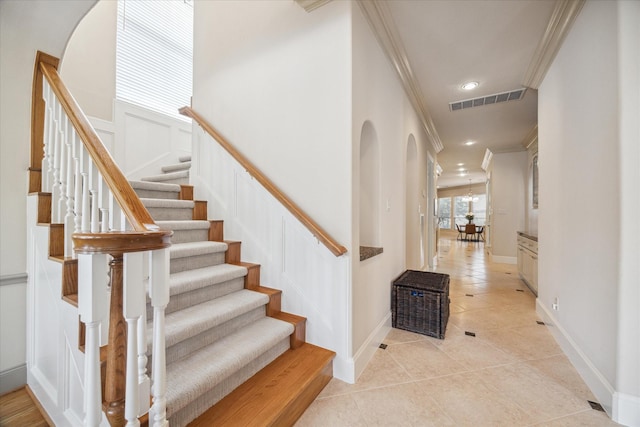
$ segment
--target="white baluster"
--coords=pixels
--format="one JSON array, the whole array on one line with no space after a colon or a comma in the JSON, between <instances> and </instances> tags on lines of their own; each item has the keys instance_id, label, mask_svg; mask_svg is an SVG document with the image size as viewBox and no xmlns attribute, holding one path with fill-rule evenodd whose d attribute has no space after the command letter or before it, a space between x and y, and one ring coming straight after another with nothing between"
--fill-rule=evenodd
<instances>
[{"instance_id":1,"label":"white baluster","mask_svg":"<svg viewBox=\"0 0 640 427\"><path fill-rule=\"evenodd\" d=\"M112 194L109 199L110 221L110 229L118 231L125 231L126 223L124 214L122 210L113 196Z\"/></svg>"},{"instance_id":2,"label":"white baluster","mask_svg":"<svg viewBox=\"0 0 640 427\"><path fill-rule=\"evenodd\" d=\"M165 345L165 308L169 301L168 279L169 275L169 249L159 249L150 252L150 278L149 291L153 308L153 365L152 369L153 383L152 387L153 403L150 413L149 422L153 427L164 427L168 425L166 418L166 368Z\"/></svg>"},{"instance_id":3,"label":"white baluster","mask_svg":"<svg viewBox=\"0 0 640 427\"><path fill-rule=\"evenodd\" d=\"M60 150L61 146L60 135L60 105L56 100L54 108L54 112L53 143L52 151L53 157L53 184L51 192L52 192L52 223L60 223L61 221L58 203L61 195L60 192Z\"/></svg>"},{"instance_id":4,"label":"white baluster","mask_svg":"<svg viewBox=\"0 0 640 427\"><path fill-rule=\"evenodd\" d=\"M99 218L98 199L98 195L96 190L90 190L91 212L91 219L90 223L91 233L95 233L99 232L100 227L99 226Z\"/></svg>"},{"instance_id":5,"label":"white baluster","mask_svg":"<svg viewBox=\"0 0 640 427\"><path fill-rule=\"evenodd\" d=\"M101 208L103 209L100 209L101 221L101 227L100 232L105 233L109 231L108 225L109 223L109 210L105 208Z\"/></svg>"},{"instance_id":6,"label":"white baluster","mask_svg":"<svg viewBox=\"0 0 640 427\"><path fill-rule=\"evenodd\" d=\"M138 360L137 348L138 344L138 321L142 316L144 312L145 297L143 279L143 252L124 253L124 273L123 284L124 288L123 303L123 312L127 325L127 349L125 411L125 417L127 421L127 426L140 426L138 418L140 402L137 364Z\"/></svg>"},{"instance_id":7,"label":"white baluster","mask_svg":"<svg viewBox=\"0 0 640 427\"><path fill-rule=\"evenodd\" d=\"M82 205L81 212L82 210L81 227L81 232L85 233L90 231L90 207L89 184L89 179L87 173L82 173Z\"/></svg>"},{"instance_id":8,"label":"white baluster","mask_svg":"<svg viewBox=\"0 0 640 427\"><path fill-rule=\"evenodd\" d=\"M98 183L98 205L100 212L100 230L104 232L108 230L108 203L110 191L103 177L101 176Z\"/></svg>"},{"instance_id":9,"label":"white baluster","mask_svg":"<svg viewBox=\"0 0 640 427\"><path fill-rule=\"evenodd\" d=\"M74 214L73 210L74 204L75 182L74 180L75 164L72 154L72 150L76 134L67 119L69 133L67 136L67 145L66 190L66 214L64 219L65 239L65 256L69 257L73 257L73 251L72 236L74 229Z\"/></svg>"},{"instance_id":10,"label":"white baluster","mask_svg":"<svg viewBox=\"0 0 640 427\"><path fill-rule=\"evenodd\" d=\"M67 198L67 158L68 160L67 151L67 146L66 142L68 129L66 129L68 122L65 117L60 126L59 141L60 149L59 154L59 165L60 195L57 202L58 204L57 211L59 214L59 222L63 224L66 214Z\"/></svg>"},{"instance_id":11,"label":"white baluster","mask_svg":"<svg viewBox=\"0 0 640 427\"><path fill-rule=\"evenodd\" d=\"M51 192L51 183L50 174L52 173L51 142L51 137L52 133L51 128L51 123L52 117L50 95L50 87L46 81L44 81L43 96L45 103L45 112L44 133L43 140L44 156L41 167L42 185L42 190L46 192Z\"/></svg>"},{"instance_id":12,"label":"white baluster","mask_svg":"<svg viewBox=\"0 0 640 427\"><path fill-rule=\"evenodd\" d=\"M138 415L141 416L149 411L150 407L149 398L151 394L150 379L147 373L147 366L148 360L146 352L147 352L147 325L146 302L145 300L142 315L137 323L138 329L138 341L137 345L138 353L138 372L139 398L140 406Z\"/></svg>"},{"instance_id":13,"label":"white baluster","mask_svg":"<svg viewBox=\"0 0 640 427\"><path fill-rule=\"evenodd\" d=\"M85 348L84 399L84 406L85 414L84 425L92 427L100 425L102 418L102 403L100 369L100 354L99 331L102 320L106 317L108 296L104 275L106 260L106 255L99 254L95 255L78 254L78 308L80 320L86 324Z\"/></svg>"},{"instance_id":14,"label":"white baluster","mask_svg":"<svg viewBox=\"0 0 640 427\"><path fill-rule=\"evenodd\" d=\"M83 178L81 172L80 159L76 158L74 159L75 167L75 183L74 206L74 212L75 216L74 221L74 232L80 232L82 227L82 200L83 182Z\"/></svg>"}]
</instances>

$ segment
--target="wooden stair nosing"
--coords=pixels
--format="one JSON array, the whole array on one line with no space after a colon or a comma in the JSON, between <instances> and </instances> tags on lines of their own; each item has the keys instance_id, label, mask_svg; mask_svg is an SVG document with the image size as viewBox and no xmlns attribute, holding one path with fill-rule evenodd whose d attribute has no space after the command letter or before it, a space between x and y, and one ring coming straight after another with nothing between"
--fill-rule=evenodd
<instances>
[{"instance_id":1,"label":"wooden stair nosing","mask_svg":"<svg viewBox=\"0 0 640 427\"><path fill-rule=\"evenodd\" d=\"M295 350L305 344L306 340L306 318L301 316L281 311L270 316L276 319L290 323L294 326L294 331L290 337L290 347Z\"/></svg>"},{"instance_id":2,"label":"wooden stair nosing","mask_svg":"<svg viewBox=\"0 0 640 427\"><path fill-rule=\"evenodd\" d=\"M214 425L237 426L292 426L320 392L332 378L332 361L335 356L334 352L307 343L297 349L290 349L237 388L191 423L189 427L201 427Z\"/></svg>"}]
</instances>

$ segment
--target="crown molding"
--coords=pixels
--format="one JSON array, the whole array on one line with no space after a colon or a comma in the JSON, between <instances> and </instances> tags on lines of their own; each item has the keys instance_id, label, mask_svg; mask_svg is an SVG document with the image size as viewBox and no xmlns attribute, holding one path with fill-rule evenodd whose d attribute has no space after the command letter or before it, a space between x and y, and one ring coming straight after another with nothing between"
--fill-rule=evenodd
<instances>
[{"instance_id":1,"label":"crown molding","mask_svg":"<svg viewBox=\"0 0 640 427\"><path fill-rule=\"evenodd\" d=\"M481 167L485 172L488 171L489 167L490 167L493 154L489 149L486 149L484 157L482 162Z\"/></svg>"},{"instance_id":2,"label":"crown molding","mask_svg":"<svg viewBox=\"0 0 640 427\"><path fill-rule=\"evenodd\" d=\"M559 0L556 4L546 29L535 51L526 73L522 84L526 87L538 89L561 46L583 6L586 0Z\"/></svg>"},{"instance_id":3,"label":"crown molding","mask_svg":"<svg viewBox=\"0 0 640 427\"><path fill-rule=\"evenodd\" d=\"M521 143L524 148L525 146L525 149L529 149L536 141L537 143L538 135L538 125L536 124L527 134Z\"/></svg>"},{"instance_id":4,"label":"crown molding","mask_svg":"<svg viewBox=\"0 0 640 427\"><path fill-rule=\"evenodd\" d=\"M295 0L301 7L305 9L306 12L310 12L330 2L332 0Z\"/></svg>"},{"instance_id":5,"label":"crown molding","mask_svg":"<svg viewBox=\"0 0 640 427\"><path fill-rule=\"evenodd\" d=\"M424 100L419 84L414 75L404 47L402 43L386 1L376 0L356 0L382 48L392 63L399 76L405 91L413 107L418 115L436 153L438 153L444 148Z\"/></svg>"}]
</instances>

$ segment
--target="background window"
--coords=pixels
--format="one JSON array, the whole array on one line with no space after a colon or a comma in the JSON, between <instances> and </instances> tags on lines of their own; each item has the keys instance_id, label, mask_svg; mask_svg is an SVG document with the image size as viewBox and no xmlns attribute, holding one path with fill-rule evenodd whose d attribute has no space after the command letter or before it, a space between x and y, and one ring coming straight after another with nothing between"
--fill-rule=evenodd
<instances>
[{"instance_id":1,"label":"background window","mask_svg":"<svg viewBox=\"0 0 640 427\"><path fill-rule=\"evenodd\" d=\"M116 54L116 98L173 116L179 117L178 108L189 105L192 92L193 44L193 8L191 2L178 1L118 0L118 20Z\"/></svg>"},{"instance_id":2,"label":"background window","mask_svg":"<svg viewBox=\"0 0 640 427\"><path fill-rule=\"evenodd\" d=\"M451 198L447 197L448 198L438 198L438 219L439 227L443 229L451 229Z\"/></svg>"}]
</instances>

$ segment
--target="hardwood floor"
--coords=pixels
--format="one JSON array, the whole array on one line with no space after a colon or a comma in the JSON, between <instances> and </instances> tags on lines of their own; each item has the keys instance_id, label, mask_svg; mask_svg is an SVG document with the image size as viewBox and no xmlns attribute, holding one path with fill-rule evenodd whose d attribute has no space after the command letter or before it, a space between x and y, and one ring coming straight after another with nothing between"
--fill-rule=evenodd
<instances>
[{"instance_id":1,"label":"hardwood floor","mask_svg":"<svg viewBox=\"0 0 640 427\"><path fill-rule=\"evenodd\" d=\"M0 426L5 427L20 427L24 426L39 427L53 426L53 423L48 422L40 411L35 400L32 396L28 387L24 387L0 396Z\"/></svg>"}]
</instances>

